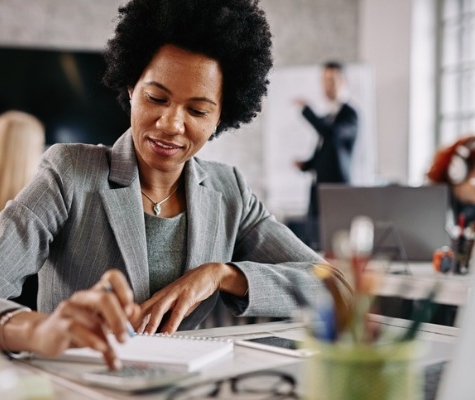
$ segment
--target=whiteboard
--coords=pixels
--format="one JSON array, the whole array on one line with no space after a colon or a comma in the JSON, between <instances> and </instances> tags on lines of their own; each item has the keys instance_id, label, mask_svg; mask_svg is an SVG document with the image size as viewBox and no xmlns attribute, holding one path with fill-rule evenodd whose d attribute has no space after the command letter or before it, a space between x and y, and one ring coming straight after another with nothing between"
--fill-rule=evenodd
<instances>
[{"instance_id":1,"label":"whiteboard","mask_svg":"<svg viewBox=\"0 0 475 400\"><path fill-rule=\"evenodd\" d=\"M264 173L266 180L266 206L280 219L290 216L303 215L307 212L312 173L303 173L293 165L295 160L305 160L311 157L317 142L317 135L314 129L301 114L301 109L294 105L294 98L304 98L316 113L324 113L325 104L321 82L321 65L277 68L271 72L268 96L263 108ZM351 173L351 183L355 185L373 185L376 180L376 151L377 147L375 129L375 94L371 67L361 64L349 64L344 68L347 82L349 103L356 109L359 119L359 129L354 151Z\"/></svg>"}]
</instances>

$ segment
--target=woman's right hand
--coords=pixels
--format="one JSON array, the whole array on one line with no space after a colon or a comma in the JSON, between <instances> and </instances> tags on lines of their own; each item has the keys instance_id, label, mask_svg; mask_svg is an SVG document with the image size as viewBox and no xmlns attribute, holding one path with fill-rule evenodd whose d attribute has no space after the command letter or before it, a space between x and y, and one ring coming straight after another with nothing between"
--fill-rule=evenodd
<instances>
[{"instance_id":1,"label":"woman's right hand","mask_svg":"<svg viewBox=\"0 0 475 400\"><path fill-rule=\"evenodd\" d=\"M307 101L305 99L301 98L294 98L293 101L294 105L302 109L307 105Z\"/></svg>"},{"instance_id":2,"label":"woman's right hand","mask_svg":"<svg viewBox=\"0 0 475 400\"><path fill-rule=\"evenodd\" d=\"M108 270L95 286L88 290L78 291L69 298L61 303L51 315L36 313L21 313L14 317L4 326L4 340L9 351L30 350L46 356L55 356L72 347L89 347L102 353L107 364L112 369L119 369L121 364L107 338L108 331L112 332L119 342L125 342L128 337L126 326L127 321L140 318L140 308L133 300L133 294L123 274L117 270ZM21 319L28 319L26 335L16 334L21 332Z\"/></svg>"}]
</instances>

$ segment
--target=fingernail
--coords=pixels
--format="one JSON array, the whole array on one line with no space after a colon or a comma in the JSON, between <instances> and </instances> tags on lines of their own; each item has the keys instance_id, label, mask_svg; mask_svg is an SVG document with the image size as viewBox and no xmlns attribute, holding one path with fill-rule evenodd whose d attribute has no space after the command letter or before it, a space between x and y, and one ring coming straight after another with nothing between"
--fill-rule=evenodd
<instances>
[{"instance_id":1,"label":"fingernail","mask_svg":"<svg viewBox=\"0 0 475 400\"><path fill-rule=\"evenodd\" d=\"M120 359L116 358L113 361L113 368L116 370L118 370L122 369L123 365Z\"/></svg>"}]
</instances>

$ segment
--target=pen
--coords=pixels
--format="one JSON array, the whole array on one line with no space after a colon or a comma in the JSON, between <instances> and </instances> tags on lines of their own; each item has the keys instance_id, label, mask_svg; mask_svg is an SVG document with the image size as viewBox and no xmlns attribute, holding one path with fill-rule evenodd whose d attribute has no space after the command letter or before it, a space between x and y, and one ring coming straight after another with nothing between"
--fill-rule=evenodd
<instances>
[{"instance_id":1,"label":"pen","mask_svg":"<svg viewBox=\"0 0 475 400\"><path fill-rule=\"evenodd\" d=\"M473 245L474 245L475 233L475 223L471 222L466 230L466 234L465 235L467 239L466 249L465 254L465 262L464 260L465 268L465 272L468 272L468 270L472 253Z\"/></svg>"},{"instance_id":2,"label":"pen","mask_svg":"<svg viewBox=\"0 0 475 400\"><path fill-rule=\"evenodd\" d=\"M315 304L311 304L296 284L291 287L292 294L300 309L304 324L308 327L312 336L325 341L333 341L335 338L335 320L333 303L331 299L327 298L316 306Z\"/></svg>"},{"instance_id":3,"label":"pen","mask_svg":"<svg viewBox=\"0 0 475 400\"><path fill-rule=\"evenodd\" d=\"M352 219L349 236L351 253L351 266L353 273L355 288L357 294L361 291L362 281L362 274L372 254L374 238L374 226L372 221L369 217L363 216L358 216Z\"/></svg>"},{"instance_id":4,"label":"pen","mask_svg":"<svg viewBox=\"0 0 475 400\"><path fill-rule=\"evenodd\" d=\"M126 324L126 329L129 336L131 337L135 336L136 333L135 333L134 329L131 324L127 319ZM106 282L103 286L103 290L109 293L114 293L114 291L110 282Z\"/></svg>"},{"instance_id":5,"label":"pen","mask_svg":"<svg viewBox=\"0 0 475 400\"><path fill-rule=\"evenodd\" d=\"M429 319L431 313L437 305L434 300L439 290L441 282L437 281L434 286L431 290L428 295L422 302L421 306L417 308L414 313L413 320L409 328L400 339L401 342L406 341L413 340L416 336L419 330L422 323Z\"/></svg>"},{"instance_id":6,"label":"pen","mask_svg":"<svg viewBox=\"0 0 475 400\"><path fill-rule=\"evenodd\" d=\"M455 269L454 273L461 274L466 273L465 268L465 236L464 232L465 226L465 215L461 212L458 217L458 235L456 241Z\"/></svg>"},{"instance_id":7,"label":"pen","mask_svg":"<svg viewBox=\"0 0 475 400\"><path fill-rule=\"evenodd\" d=\"M365 284L363 274L365 268L372 254L374 237L374 225L370 218L363 216L357 216L352 220L350 230L351 268L353 275L355 290L355 300L353 313L353 317L351 323L351 333L355 343L362 343L365 338L365 334L368 330L367 323L367 314L371 306L372 298Z\"/></svg>"},{"instance_id":8,"label":"pen","mask_svg":"<svg viewBox=\"0 0 475 400\"><path fill-rule=\"evenodd\" d=\"M317 278L321 280L331 295L333 300L336 335L344 331L348 324L351 318L350 307L346 302L335 280L331 266L324 264L315 264L313 267L313 272Z\"/></svg>"}]
</instances>

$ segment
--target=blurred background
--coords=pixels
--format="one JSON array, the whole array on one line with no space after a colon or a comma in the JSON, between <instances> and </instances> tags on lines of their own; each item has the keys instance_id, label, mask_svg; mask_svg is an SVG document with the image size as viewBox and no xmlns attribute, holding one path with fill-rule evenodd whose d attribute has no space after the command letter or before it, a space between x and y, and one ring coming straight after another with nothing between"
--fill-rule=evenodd
<instances>
[{"instance_id":1,"label":"blurred background","mask_svg":"<svg viewBox=\"0 0 475 400\"><path fill-rule=\"evenodd\" d=\"M251 188L277 218L284 222L305 220L308 206L311 176L298 170L293 164L295 160L309 158L316 145L315 130L304 120L291 99L305 97L317 113L322 108L321 71L324 62L335 59L344 65L350 103L358 113L359 127L352 160L350 186L419 186L426 183L426 174L436 150L469 133L475 133L475 0L261 0L261 5L267 14L274 37L275 66L271 73L268 97L264 101L262 113L252 123L211 142L200 152L199 156L237 166L245 175ZM59 142L78 142L112 144L130 125L111 92L101 86L100 79L105 66L100 52L111 35L118 8L124 0L0 0L0 113L12 109L22 110L38 117L45 124L46 146ZM441 323L452 324L455 304L450 300ZM404 316L404 301L391 307ZM447 208L446 193L436 200ZM310 243L317 235L313 221ZM428 205L424 203L411 205L417 210ZM426 267L431 272L430 250ZM404 228L414 226L415 221L409 221ZM435 228L444 231L443 221ZM433 249L447 242L433 243ZM326 218L331 222L337 213Z\"/></svg>"},{"instance_id":2,"label":"blurred background","mask_svg":"<svg viewBox=\"0 0 475 400\"><path fill-rule=\"evenodd\" d=\"M309 178L295 169L292 159L306 157L314 146L315 134L290 101L294 95L306 95L318 107L319 67L327 60L338 60L345 65L351 102L359 112L361 120L353 163L352 184L367 185L391 183L421 185L435 148L475 129L475 0L262 0L261 4L268 16L274 36L275 67L270 78L271 84L262 114L251 124L221 137L203 149L201 157L234 164L242 170L252 188L280 220L306 213ZM100 52L112 32L113 22L122 0L0 0L0 112L13 108L22 109L38 116L46 125L47 145L57 142L77 141L110 144L127 128L128 122L112 95L102 88L99 81L103 66Z\"/></svg>"}]
</instances>

